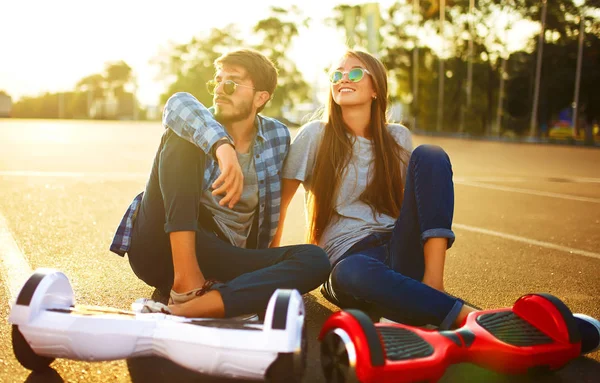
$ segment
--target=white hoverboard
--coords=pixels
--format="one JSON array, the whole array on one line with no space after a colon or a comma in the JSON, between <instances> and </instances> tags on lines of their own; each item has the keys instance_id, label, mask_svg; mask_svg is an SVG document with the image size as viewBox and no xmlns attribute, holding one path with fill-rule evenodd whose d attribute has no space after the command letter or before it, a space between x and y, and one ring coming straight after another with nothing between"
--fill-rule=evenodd
<instances>
[{"instance_id":1,"label":"white hoverboard","mask_svg":"<svg viewBox=\"0 0 600 383\"><path fill-rule=\"evenodd\" d=\"M264 323L225 319L187 318L159 313L143 313L106 307L76 305L72 287L66 275L59 271L51 269L37 269L24 285L11 309L9 320L12 324L12 343L15 356L25 368L35 371L45 370L55 358L63 358L87 361L103 361L153 355L166 358L188 369L208 375L242 379L263 380L291 383L301 381L306 364L307 341L304 323L305 311L302 297L297 290L276 290L270 299L266 311Z\"/></svg>"}]
</instances>

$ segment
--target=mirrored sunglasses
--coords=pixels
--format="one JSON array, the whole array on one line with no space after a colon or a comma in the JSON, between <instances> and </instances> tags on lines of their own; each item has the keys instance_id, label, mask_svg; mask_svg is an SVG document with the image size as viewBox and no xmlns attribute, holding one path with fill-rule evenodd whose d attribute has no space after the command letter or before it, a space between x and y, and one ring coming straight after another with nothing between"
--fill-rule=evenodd
<instances>
[{"instance_id":1,"label":"mirrored sunglasses","mask_svg":"<svg viewBox=\"0 0 600 383\"><path fill-rule=\"evenodd\" d=\"M236 91L237 87L244 87L249 88L255 90L254 87L248 85L238 84L232 80L227 80L220 82L213 80L209 80L206 85L209 94L214 95L219 85L223 84L223 92L227 95L232 95Z\"/></svg>"},{"instance_id":2,"label":"mirrored sunglasses","mask_svg":"<svg viewBox=\"0 0 600 383\"><path fill-rule=\"evenodd\" d=\"M348 75L348 80L355 83L361 81L364 77L365 74L371 75L367 69L361 68L354 68L347 72L343 72L338 70L331 72L329 79L333 85L339 84L343 79L346 74Z\"/></svg>"}]
</instances>

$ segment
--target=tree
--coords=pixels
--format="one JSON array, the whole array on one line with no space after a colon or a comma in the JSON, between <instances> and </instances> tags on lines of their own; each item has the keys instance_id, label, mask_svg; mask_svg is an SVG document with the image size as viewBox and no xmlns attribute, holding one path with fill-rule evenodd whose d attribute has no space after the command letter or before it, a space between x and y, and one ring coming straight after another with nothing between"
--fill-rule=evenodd
<instances>
[{"instance_id":1,"label":"tree","mask_svg":"<svg viewBox=\"0 0 600 383\"><path fill-rule=\"evenodd\" d=\"M105 73L88 75L77 82L72 92L47 93L33 97L23 97L14 106L14 116L29 118L89 118L91 109L95 106L100 109L94 117L102 119L107 118L132 118L139 112L134 94L125 90L126 86L134 84L135 80L132 75L132 70L126 62L120 61L105 64ZM108 92L116 96L116 105L114 105L114 115L107 115L105 108Z\"/></svg>"},{"instance_id":2,"label":"tree","mask_svg":"<svg viewBox=\"0 0 600 383\"><path fill-rule=\"evenodd\" d=\"M152 61L160 67L160 78L168 84L165 92L161 94L161 103L164 104L171 95L177 92L184 91L192 94L205 105L212 105L212 96L207 92L206 83L214 77L214 61L229 49L241 45L242 40L237 37L238 30L231 24L223 28L213 28L208 35L193 38L187 44L173 44L168 48L166 53Z\"/></svg>"},{"instance_id":3,"label":"tree","mask_svg":"<svg viewBox=\"0 0 600 383\"><path fill-rule=\"evenodd\" d=\"M121 61L105 63L105 73L104 78L108 89L112 91L114 95L118 98L124 94L126 85L133 85L132 68L125 62L121 60Z\"/></svg>"},{"instance_id":4,"label":"tree","mask_svg":"<svg viewBox=\"0 0 600 383\"><path fill-rule=\"evenodd\" d=\"M246 45L242 39L238 37L239 32L232 24L222 28L213 28L208 35L194 38L189 42L184 44L174 44L167 48L167 53L152 61L160 67L160 78L168 84L166 92L161 95L161 103L165 103L168 98L175 92L184 91L192 94L205 105L212 105L212 96L206 91L206 83L213 78L215 72L214 61L224 53L239 46ZM255 36L261 42L252 46L267 56L276 64L279 74L278 86L272 99L267 105L263 113L279 116L283 106L291 107L295 102L302 102L309 99L309 86L303 79L294 62L289 59L287 55L288 50L294 37L298 35L298 21L303 25L307 24L307 19L297 20L301 17L300 11L293 7L289 10L276 7L272 7L268 17L257 22L253 29Z\"/></svg>"},{"instance_id":5,"label":"tree","mask_svg":"<svg viewBox=\"0 0 600 383\"><path fill-rule=\"evenodd\" d=\"M105 79L103 75L99 74L94 74L85 77L79 81L76 85L75 90L82 92L90 92L92 100L104 99L105 93Z\"/></svg>"},{"instance_id":6,"label":"tree","mask_svg":"<svg viewBox=\"0 0 600 383\"><path fill-rule=\"evenodd\" d=\"M271 15L257 23L253 30L258 36L261 42L254 47L272 60L278 69L278 83L275 93L265 108L264 113L268 115L281 116L282 108L292 108L295 103L300 103L310 100L310 88L293 61L286 55L293 40L298 34L298 24L306 26L310 20L303 19L300 11L297 7L293 7L288 10L276 7L271 7Z\"/></svg>"}]
</instances>

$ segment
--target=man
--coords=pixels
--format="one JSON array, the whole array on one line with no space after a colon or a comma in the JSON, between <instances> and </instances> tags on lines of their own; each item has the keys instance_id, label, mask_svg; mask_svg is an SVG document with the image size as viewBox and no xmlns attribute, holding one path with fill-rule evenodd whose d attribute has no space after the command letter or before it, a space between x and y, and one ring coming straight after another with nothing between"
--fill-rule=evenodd
<instances>
[{"instance_id":1,"label":"man","mask_svg":"<svg viewBox=\"0 0 600 383\"><path fill-rule=\"evenodd\" d=\"M215 60L216 75L208 85L213 96L214 115L189 93L177 93L168 100L163 112L163 125L167 128L162 138L145 192L136 197L124 217L110 249L122 256L127 251L132 269L139 278L163 291L170 290L169 309L173 314L191 317L233 317L263 311L276 288L298 289L303 294L319 286L327 277L330 267L326 254L319 247L308 245L268 248L278 226L281 183L280 172L290 144L290 135L286 126L276 120L258 115L273 94L277 81L277 72L272 62L261 53L243 48L226 54Z\"/></svg>"}]
</instances>

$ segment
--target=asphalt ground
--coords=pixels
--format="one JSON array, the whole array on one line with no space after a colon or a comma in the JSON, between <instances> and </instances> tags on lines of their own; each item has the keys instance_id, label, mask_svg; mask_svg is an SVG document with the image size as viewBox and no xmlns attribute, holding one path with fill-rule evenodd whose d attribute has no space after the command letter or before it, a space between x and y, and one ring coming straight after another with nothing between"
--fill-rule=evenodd
<instances>
[{"instance_id":1,"label":"asphalt ground","mask_svg":"<svg viewBox=\"0 0 600 383\"><path fill-rule=\"evenodd\" d=\"M483 308L510 307L521 295L532 292L547 292L561 298L572 310L600 318L600 150L591 148L493 142L414 136L414 144L440 144L449 154L453 163L455 186L455 231L458 239L447 255L445 286L449 292ZM0 229L7 233L31 270L41 267L52 267L65 272L74 288L77 302L127 309L135 298L152 296L155 290L134 277L127 261L107 251L115 229L131 199L144 187L162 131L159 123L16 120L0 120ZM12 290L19 276L6 273L6 255L0 248L0 276L0 382L230 382L193 373L167 360L155 357L92 363L58 359L47 374L35 374L21 367L13 355L8 318ZM462 364L450 367L441 382L597 382L600 375L600 351L573 361L560 371L541 377L518 377L496 374L472 365ZM338 308L328 303L317 290L305 295L310 353L304 382L323 382L316 336L325 319ZM305 223L301 189L291 203L282 244L302 243Z\"/></svg>"}]
</instances>

